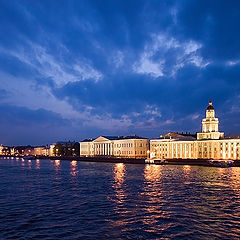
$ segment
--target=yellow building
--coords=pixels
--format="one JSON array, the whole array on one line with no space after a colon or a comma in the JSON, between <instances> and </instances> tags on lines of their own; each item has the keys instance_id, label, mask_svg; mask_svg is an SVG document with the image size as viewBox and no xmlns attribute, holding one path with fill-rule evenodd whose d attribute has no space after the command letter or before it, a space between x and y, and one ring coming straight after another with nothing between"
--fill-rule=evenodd
<instances>
[{"instance_id":1,"label":"yellow building","mask_svg":"<svg viewBox=\"0 0 240 240\"><path fill-rule=\"evenodd\" d=\"M33 153L33 155L40 156L48 156L49 154L49 150L45 147L35 147Z\"/></svg>"},{"instance_id":2,"label":"yellow building","mask_svg":"<svg viewBox=\"0 0 240 240\"><path fill-rule=\"evenodd\" d=\"M215 116L215 111L211 101L210 101L208 106L206 110L206 117L202 121L202 132L197 134L197 138L191 135L183 134L169 133L163 136L158 139L150 140L150 157L160 159L231 159L233 160L240 159L240 141L239 136L228 137L224 138L224 133L218 131L219 124L219 120Z\"/></svg>"},{"instance_id":3,"label":"yellow building","mask_svg":"<svg viewBox=\"0 0 240 240\"><path fill-rule=\"evenodd\" d=\"M56 144L51 144L49 147L49 156L55 156L54 151L54 147L55 149Z\"/></svg>"},{"instance_id":4,"label":"yellow building","mask_svg":"<svg viewBox=\"0 0 240 240\"><path fill-rule=\"evenodd\" d=\"M146 158L148 153L149 147L149 141L147 138L143 138L133 135L135 136L121 136L113 137L101 136L93 140L94 139L88 139L81 142L80 143L80 156L107 156L127 158Z\"/></svg>"},{"instance_id":5,"label":"yellow building","mask_svg":"<svg viewBox=\"0 0 240 240\"><path fill-rule=\"evenodd\" d=\"M3 150L4 148L1 144L0 146L0 155L3 155Z\"/></svg>"}]
</instances>

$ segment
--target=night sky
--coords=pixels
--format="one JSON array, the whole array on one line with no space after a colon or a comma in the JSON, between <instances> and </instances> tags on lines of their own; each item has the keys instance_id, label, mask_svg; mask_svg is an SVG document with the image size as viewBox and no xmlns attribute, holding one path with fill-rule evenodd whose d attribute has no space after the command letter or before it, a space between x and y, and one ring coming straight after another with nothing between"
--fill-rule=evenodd
<instances>
[{"instance_id":1,"label":"night sky","mask_svg":"<svg viewBox=\"0 0 240 240\"><path fill-rule=\"evenodd\" d=\"M80 141L85 138L103 135L124 135L135 134L146 137L153 138L169 131L200 132L202 119L210 98L216 110L216 115L220 121L220 130L227 134L240 132L240 1L202 1L172 1L110 0L28 1L0 0L0 143L7 145L26 144L45 144L62 140L71 140Z\"/></svg>"}]
</instances>

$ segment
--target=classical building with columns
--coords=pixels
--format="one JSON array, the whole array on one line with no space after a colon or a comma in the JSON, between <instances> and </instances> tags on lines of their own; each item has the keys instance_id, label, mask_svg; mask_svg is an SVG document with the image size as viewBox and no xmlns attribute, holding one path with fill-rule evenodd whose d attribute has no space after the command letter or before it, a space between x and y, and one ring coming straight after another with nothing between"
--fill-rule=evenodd
<instances>
[{"instance_id":1,"label":"classical building with columns","mask_svg":"<svg viewBox=\"0 0 240 240\"><path fill-rule=\"evenodd\" d=\"M80 156L90 157L97 156L107 156L127 158L146 158L149 151L149 141L147 138L143 138L135 135L131 136L101 136L95 139L87 139L80 142Z\"/></svg>"},{"instance_id":2,"label":"classical building with columns","mask_svg":"<svg viewBox=\"0 0 240 240\"><path fill-rule=\"evenodd\" d=\"M213 106L211 100L206 110L206 117L202 121L202 132L198 133L197 132L197 136L189 135L185 134L169 133L157 139L150 140L150 158L163 159L225 159L240 160L240 140L239 136L232 136L224 137L224 133L219 131L219 120L215 116L215 110Z\"/></svg>"}]
</instances>

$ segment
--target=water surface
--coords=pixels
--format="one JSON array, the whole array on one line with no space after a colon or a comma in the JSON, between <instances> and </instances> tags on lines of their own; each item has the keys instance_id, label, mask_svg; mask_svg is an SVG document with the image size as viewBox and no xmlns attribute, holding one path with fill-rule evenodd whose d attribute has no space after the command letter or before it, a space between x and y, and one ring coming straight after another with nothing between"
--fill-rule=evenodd
<instances>
[{"instance_id":1,"label":"water surface","mask_svg":"<svg viewBox=\"0 0 240 240\"><path fill-rule=\"evenodd\" d=\"M226 169L207 167L140 165L104 163L88 163L73 161L29 160L15 159L0 159L0 239L134 239L240 239L240 168L230 168Z\"/></svg>"}]
</instances>

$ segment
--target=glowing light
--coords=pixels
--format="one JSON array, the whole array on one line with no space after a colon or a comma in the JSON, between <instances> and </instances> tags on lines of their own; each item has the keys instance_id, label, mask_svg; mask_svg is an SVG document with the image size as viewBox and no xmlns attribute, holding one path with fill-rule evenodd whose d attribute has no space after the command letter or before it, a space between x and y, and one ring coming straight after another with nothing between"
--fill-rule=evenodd
<instances>
[{"instance_id":1,"label":"glowing light","mask_svg":"<svg viewBox=\"0 0 240 240\"><path fill-rule=\"evenodd\" d=\"M55 165L55 166L59 167L60 165L60 160L56 160L54 161Z\"/></svg>"},{"instance_id":2,"label":"glowing light","mask_svg":"<svg viewBox=\"0 0 240 240\"><path fill-rule=\"evenodd\" d=\"M36 168L39 169L40 169L40 160L38 158L36 161Z\"/></svg>"},{"instance_id":3,"label":"glowing light","mask_svg":"<svg viewBox=\"0 0 240 240\"><path fill-rule=\"evenodd\" d=\"M161 178L161 174L162 166L158 165L145 165L144 174L145 179L148 181L155 181L160 179Z\"/></svg>"},{"instance_id":4,"label":"glowing light","mask_svg":"<svg viewBox=\"0 0 240 240\"><path fill-rule=\"evenodd\" d=\"M125 168L125 164L121 163L116 163L113 170L114 172L114 179L113 188L115 189L116 197L115 202L117 203L116 210L118 209L120 204L122 204L125 198L126 197L125 192L122 187L123 182L124 184Z\"/></svg>"},{"instance_id":5,"label":"glowing light","mask_svg":"<svg viewBox=\"0 0 240 240\"><path fill-rule=\"evenodd\" d=\"M73 160L72 162L71 160L71 165L73 166L77 166L77 161Z\"/></svg>"},{"instance_id":6,"label":"glowing light","mask_svg":"<svg viewBox=\"0 0 240 240\"><path fill-rule=\"evenodd\" d=\"M117 163L114 168L114 175L115 173L114 178L116 183L121 186L124 180L125 170L125 165L122 163Z\"/></svg>"},{"instance_id":7,"label":"glowing light","mask_svg":"<svg viewBox=\"0 0 240 240\"><path fill-rule=\"evenodd\" d=\"M187 165L184 165L183 168L185 174L189 174L191 170L191 166Z\"/></svg>"},{"instance_id":8,"label":"glowing light","mask_svg":"<svg viewBox=\"0 0 240 240\"><path fill-rule=\"evenodd\" d=\"M74 161L71 161L70 165L71 163L71 169L70 173L72 176L76 176L78 171L77 170L77 161L73 160Z\"/></svg>"}]
</instances>

